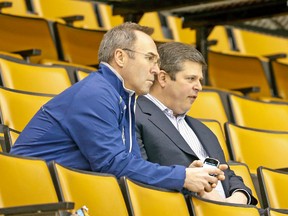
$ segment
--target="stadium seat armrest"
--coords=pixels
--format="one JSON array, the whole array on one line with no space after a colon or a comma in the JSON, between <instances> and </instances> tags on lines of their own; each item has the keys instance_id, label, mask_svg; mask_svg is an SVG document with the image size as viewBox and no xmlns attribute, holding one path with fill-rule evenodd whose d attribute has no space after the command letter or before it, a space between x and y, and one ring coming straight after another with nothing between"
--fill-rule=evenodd
<instances>
[{"instance_id":1,"label":"stadium seat armrest","mask_svg":"<svg viewBox=\"0 0 288 216\"><path fill-rule=\"evenodd\" d=\"M270 60L270 61L274 61L280 58L286 58L287 56L287 54L283 53L276 53L278 54L268 55L264 56Z\"/></svg>"},{"instance_id":2,"label":"stadium seat armrest","mask_svg":"<svg viewBox=\"0 0 288 216\"><path fill-rule=\"evenodd\" d=\"M8 2L1 2L0 5L0 13L3 8L12 7L12 2L6 1Z\"/></svg>"},{"instance_id":3,"label":"stadium seat armrest","mask_svg":"<svg viewBox=\"0 0 288 216\"><path fill-rule=\"evenodd\" d=\"M67 23L65 24L72 26L75 21L80 21L84 20L84 16L82 15L73 15L75 16L71 16L59 17L62 19Z\"/></svg>"},{"instance_id":4,"label":"stadium seat armrest","mask_svg":"<svg viewBox=\"0 0 288 216\"><path fill-rule=\"evenodd\" d=\"M261 92L260 91L260 87L256 86L252 86L250 87L245 87L241 88L231 89L233 91L238 91L244 94L245 96L251 93Z\"/></svg>"},{"instance_id":5,"label":"stadium seat armrest","mask_svg":"<svg viewBox=\"0 0 288 216\"><path fill-rule=\"evenodd\" d=\"M208 44L208 47L213 46L218 44L218 41L216 40L209 40L206 42L208 42L207 46Z\"/></svg>"},{"instance_id":6,"label":"stadium seat armrest","mask_svg":"<svg viewBox=\"0 0 288 216\"><path fill-rule=\"evenodd\" d=\"M29 62L29 58L32 56L40 56L42 51L39 49L29 49L27 50L14 51L13 53L16 54L18 54L22 56L24 60L25 59L28 63Z\"/></svg>"},{"instance_id":7,"label":"stadium seat armrest","mask_svg":"<svg viewBox=\"0 0 288 216\"><path fill-rule=\"evenodd\" d=\"M10 207L0 208L0 214L3 215L9 215L14 214L12 215L31 214L39 214L43 213L46 215L53 215L54 212L56 216L56 212L70 210L74 208L74 203L72 202L60 202L58 203L49 203L33 205L21 206ZM47 213L52 213L50 214Z\"/></svg>"}]
</instances>

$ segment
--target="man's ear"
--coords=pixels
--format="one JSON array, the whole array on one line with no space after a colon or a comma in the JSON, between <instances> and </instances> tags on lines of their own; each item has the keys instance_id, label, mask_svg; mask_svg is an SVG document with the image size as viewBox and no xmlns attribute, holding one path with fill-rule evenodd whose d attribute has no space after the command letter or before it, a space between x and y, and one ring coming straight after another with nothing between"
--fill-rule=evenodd
<instances>
[{"instance_id":1,"label":"man's ear","mask_svg":"<svg viewBox=\"0 0 288 216\"><path fill-rule=\"evenodd\" d=\"M158 74L157 75L157 80L162 88L163 87L166 85L169 78L168 74L163 70L160 70Z\"/></svg>"},{"instance_id":2,"label":"man's ear","mask_svg":"<svg viewBox=\"0 0 288 216\"><path fill-rule=\"evenodd\" d=\"M117 65L122 68L123 67L124 67L126 59L126 57L123 50L121 49L116 49L114 53L114 58Z\"/></svg>"}]
</instances>

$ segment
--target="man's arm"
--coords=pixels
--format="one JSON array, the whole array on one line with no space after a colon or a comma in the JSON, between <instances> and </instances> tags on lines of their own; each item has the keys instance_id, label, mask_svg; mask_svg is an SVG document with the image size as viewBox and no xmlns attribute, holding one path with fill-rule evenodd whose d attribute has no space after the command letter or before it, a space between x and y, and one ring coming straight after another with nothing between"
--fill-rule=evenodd
<instances>
[{"instance_id":1,"label":"man's arm","mask_svg":"<svg viewBox=\"0 0 288 216\"><path fill-rule=\"evenodd\" d=\"M210 168L196 167L194 168L186 168L186 176L184 184L184 188L188 189L190 191L195 192L201 195L205 193L214 190L212 189L216 187L218 180L224 180L225 176L223 171L217 168ZM212 176L212 174L214 175L216 176Z\"/></svg>"}]
</instances>

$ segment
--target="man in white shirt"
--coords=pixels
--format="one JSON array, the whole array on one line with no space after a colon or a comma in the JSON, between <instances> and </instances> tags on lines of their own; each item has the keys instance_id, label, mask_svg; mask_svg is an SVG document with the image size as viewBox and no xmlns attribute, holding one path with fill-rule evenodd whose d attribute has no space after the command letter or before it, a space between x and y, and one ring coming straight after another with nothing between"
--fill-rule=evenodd
<instances>
[{"instance_id":1,"label":"man in white shirt","mask_svg":"<svg viewBox=\"0 0 288 216\"><path fill-rule=\"evenodd\" d=\"M224 155L216 136L206 126L196 119L186 116L186 113L198 96L198 92L202 90L202 85L203 75L202 71L206 64L201 53L191 46L176 42L169 42L159 46L158 51L161 61L160 72L156 75L155 81L150 90L150 94L143 96L139 96L137 100L136 114L137 138L140 146L142 157L152 162L162 165L168 165L177 164L187 166L203 167L203 160L207 157L217 158L222 164L226 164ZM244 185L242 178L237 176L232 170L228 169L224 171L226 177L224 181L218 183L217 187L210 192L197 193L204 198L225 202L247 204L257 204L257 200L252 196L251 190ZM211 112L218 107L211 107Z\"/></svg>"}]
</instances>

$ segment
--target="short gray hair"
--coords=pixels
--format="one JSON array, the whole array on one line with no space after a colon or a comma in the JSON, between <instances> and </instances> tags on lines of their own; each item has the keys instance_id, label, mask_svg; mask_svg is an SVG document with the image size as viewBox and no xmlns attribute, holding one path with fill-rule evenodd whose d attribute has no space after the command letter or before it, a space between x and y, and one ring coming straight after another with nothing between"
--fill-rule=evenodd
<instances>
[{"instance_id":1,"label":"short gray hair","mask_svg":"<svg viewBox=\"0 0 288 216\"><path fill-rule=\"evenodd\" d=\"M135 30L140 31L146 33L147 35L151 35L154 31L153 28L148 27L139 25L140 24L130 22L126 22L122 24L113 28L106 33L105 34L100 44L98 55L99 62L103 61L109 63L113 58L115 50L118 48L122 49L125 48L133 49L136 39Z\"/></svg>"}]
</instances>

